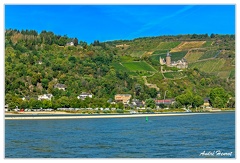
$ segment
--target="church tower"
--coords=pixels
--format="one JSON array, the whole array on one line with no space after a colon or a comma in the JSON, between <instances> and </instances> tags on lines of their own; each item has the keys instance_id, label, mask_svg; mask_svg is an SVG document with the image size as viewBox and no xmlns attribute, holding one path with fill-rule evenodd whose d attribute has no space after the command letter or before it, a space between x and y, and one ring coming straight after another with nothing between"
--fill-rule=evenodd
<instances>
[{"instance_id":1,"label":"church tower","mask_svg":"<svg viewBox=\"0 0 240 163\"><path fill-rule=\"evenodd\" d=\"M166 58L166 65L169 66L171 65L171 57L168 50Z\"/></svg>"}]
</instances>

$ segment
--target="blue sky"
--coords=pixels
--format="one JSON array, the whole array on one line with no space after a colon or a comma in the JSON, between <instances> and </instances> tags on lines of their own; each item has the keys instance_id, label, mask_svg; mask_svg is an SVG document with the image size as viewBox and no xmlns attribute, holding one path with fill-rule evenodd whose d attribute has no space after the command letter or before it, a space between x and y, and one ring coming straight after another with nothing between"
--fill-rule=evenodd
<instances>
[{"instance_id":1,"label":"blue sky","mask_svg":"<svg viewBox=\"0 0 240 163\"><path fill-rule=\"evenodd\" d=\"M39 33L43 30L51 31L56 34L65 35L65 34L70 37L76 37L80 40L90 43L96 40L102 41L126 39L131 39L148 36L172 35L185 34L209 34L213 33L218 34L235 34L235 5L5 5L5 29L32 29L38 31Z\"/></svg>"}]
</instances>

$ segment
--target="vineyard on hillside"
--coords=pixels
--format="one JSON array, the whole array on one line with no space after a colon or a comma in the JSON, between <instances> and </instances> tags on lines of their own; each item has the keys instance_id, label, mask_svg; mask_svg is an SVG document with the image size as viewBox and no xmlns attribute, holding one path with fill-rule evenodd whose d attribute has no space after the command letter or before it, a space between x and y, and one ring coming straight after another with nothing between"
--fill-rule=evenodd
<instances>
[{"instance_id":1,"label":"vineyard on hillside","mask_svg":"<svg viewBox=\"0 0 240 163\"><path fill-rule=\"evenodd\" d=\"M182 42L161 42L157 47L157 49L172 50L170 49L174 48L180 44Z\"/></svg>"},{"instance_id":2,"label":"vineyard on hillside","mask_svg":"<svg viewBox=\"0 0 240 163\"><path fill-rule=\"evenodd\" d=\"M154 71L152 72L157 71L147 63L143 61L139 61L141 62L128 62L122 63L123 66L130 71Z\"/></svg>"},{"instance_id":3,"label":"vineyard on hillside","mask_svg":"<svg viewBox=\"0 0 240 163\"><path fill-rule=\"evenodd\" d=\"M183 42L176 47L171 50L171 52L175 52L187 50L194 48L199 48L207 41L193 41L189 42Z\"/></svg>"},{"instance_id":4,"label":"vineyard on hillside","mask_svg":"<svg viewBox=\"0 0 240 163\"><path fill-rule=\"evenodd\" d=\"M204 53L202 52L193 52L195 53L191 52L188 52L185 57L188 62L189 63L197 61L198 59L202 57Z\"/></svg>"}]
</instances>

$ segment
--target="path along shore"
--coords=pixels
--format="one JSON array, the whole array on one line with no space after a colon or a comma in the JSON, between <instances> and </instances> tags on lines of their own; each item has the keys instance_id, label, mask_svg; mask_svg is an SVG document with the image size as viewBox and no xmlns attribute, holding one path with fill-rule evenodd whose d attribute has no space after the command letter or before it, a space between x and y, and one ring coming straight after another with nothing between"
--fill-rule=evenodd
<instances>
[{"instance_id":1,"label":"path along shore","mask_svg":"<svg viewBox=\"0 0 240 163\"><path fill-rule=\"evenodd\" d=\"M70 113L68 113L67 112L65 117L64 114L60 115L52 116L45 115L41 114L41 116L38 116L38 114L35 114L31 116L22 116L18 114L11 114L14 116L9 116L5 117L5 120L35 120L58 119L81 119L98 118L129 118L142 117L146 117L163 116L184 116L189 115L206 114L212 114L210 113L169 113L151 114L125 114L127 115L121 114L118 115L114 114L115 115L108 114L100 115L102 114L88 115L81 114L75 115L67 115ZM25 115L27 114L22 114ZM15 116L18 115L20 116ZM8 115L10 115L9 113Z\"/></svg>"}]
</instances>

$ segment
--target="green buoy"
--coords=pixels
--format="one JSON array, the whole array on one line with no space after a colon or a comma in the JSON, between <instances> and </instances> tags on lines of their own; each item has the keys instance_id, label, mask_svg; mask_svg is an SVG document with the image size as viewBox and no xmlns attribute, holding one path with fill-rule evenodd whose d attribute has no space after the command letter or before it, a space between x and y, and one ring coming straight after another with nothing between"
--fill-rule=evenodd
<instances>
[{"instance_id":1,"label":"green buoy","mask_svg":"<svg viewBox=\"0 0 240 163\"><path fill-rule=\"evenodd\" d=\"M148 122L148 117L146 117L146 122Z\"/></svg>"}]
</instances>

